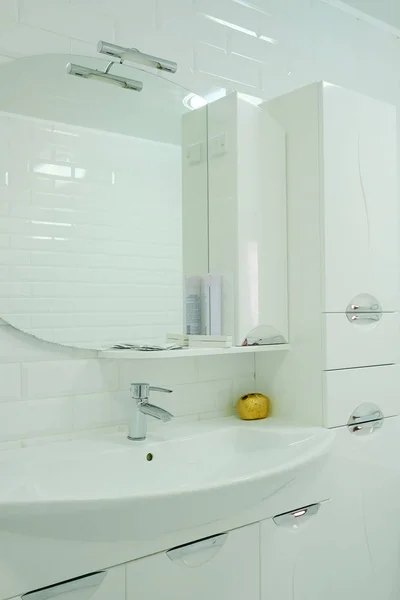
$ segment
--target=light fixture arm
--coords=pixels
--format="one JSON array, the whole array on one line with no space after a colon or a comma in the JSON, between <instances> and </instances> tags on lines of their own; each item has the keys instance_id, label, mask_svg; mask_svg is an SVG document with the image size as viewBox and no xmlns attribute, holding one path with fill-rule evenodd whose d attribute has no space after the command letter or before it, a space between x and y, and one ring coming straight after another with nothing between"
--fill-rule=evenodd
<instances>
[{"instance_id":1,"label":"light fixture arm","mask_svg":"<svg viewBox=\"0 0 400 600\"><path fill-rule=\"evenodd\" d=\"M122 63L124 61L128 61L148 66L171 73L175 73L177 70L177 63L165 59L140 52L137 48L127 48L103 41L99 41L97 47L98 52L117 59Z\"/></svg>"},{"instance_id":2,"label":"light fixture arm","mask_svg":"<svg viewBox=\"0 0 400 600\"><path fill-rule=\"evenodd\" d=\"M105 70L104 73L107 74L110 72L112 67L115 63L114 61L110 61ZM121 62L122 64L122 61Z\"/></svg>"}]
</instances>

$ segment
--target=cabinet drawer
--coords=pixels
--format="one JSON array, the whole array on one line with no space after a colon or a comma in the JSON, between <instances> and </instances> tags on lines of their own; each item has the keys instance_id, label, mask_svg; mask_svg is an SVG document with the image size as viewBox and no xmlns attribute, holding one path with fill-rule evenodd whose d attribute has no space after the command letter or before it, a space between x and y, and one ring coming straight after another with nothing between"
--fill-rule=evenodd
<instances>
[{"instance_id":1,"label":"cabinet drawer","mask_svg":"<svg viewBox=\"0 0 400 600\"><path fill-rule=\"evenodd\" d=\"M343 312L335 314L323 314L322 319L325 338L325 370L341 369L355 367L390 364L397 362L398 352L398 313L382 313L378 321L363 319L351 322Z\"/></svg>"},{"instance_id":2,"label":"cabinet drawer","mask_svg":"<svg viewBox=\"0 0 400 600\"><path fill-rule=\"evenodd\" d=\"M338 427L346 424L354 410L363 403L371 403L377 405L385 417L392 416L400 414L400 365L387 366L340 370L324 373L324 427Z\"/></svg>"},{"instance_id":3,"label":"cabinet drawer","mask_svg":"<svg viewBox=\"0 0 400 600\"><path fill-rule=\"evenodd\" d=\"M127 600L188 600L231 600L235 597L239 600L259 600L259 525L253 525L205 540L201 540L185 546L138 560L127 565Z\"/></svg>"},{"instance_id":4,"label":"cabinet drawer","mask_svg":"<svg viewBox=\"0 0 400 600\"><path fill-rule=\"evenodd\" d=\"M276 518L265 521L261 526L261 600L334 600L351 598L369 600L373 600L372 589L372 574L369 560L368 547L363 538L363 522L358 513L354 514L353 507L342 502L337 503L329 501L320 505L319 510L311 515L301 516L302 509L293 512L299 515L280 522Z\"/></svg>"}]
</instances>

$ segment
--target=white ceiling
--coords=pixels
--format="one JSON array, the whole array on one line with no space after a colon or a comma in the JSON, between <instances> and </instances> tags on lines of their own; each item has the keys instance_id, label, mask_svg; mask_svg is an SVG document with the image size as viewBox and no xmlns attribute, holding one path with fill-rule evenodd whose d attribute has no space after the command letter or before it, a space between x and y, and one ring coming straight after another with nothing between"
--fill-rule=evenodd
<instances>
[{"instance_id":1,"label":"white ceiling","mask_svg":"<svg viewBox=\"0 0 400 600\"><path fill-rule=\"evenodd\" d=\"M353 8L361 11L396 28L400 29L400 0L344 0L344 4L346 4Z\"/></svg>"}]
</instances>

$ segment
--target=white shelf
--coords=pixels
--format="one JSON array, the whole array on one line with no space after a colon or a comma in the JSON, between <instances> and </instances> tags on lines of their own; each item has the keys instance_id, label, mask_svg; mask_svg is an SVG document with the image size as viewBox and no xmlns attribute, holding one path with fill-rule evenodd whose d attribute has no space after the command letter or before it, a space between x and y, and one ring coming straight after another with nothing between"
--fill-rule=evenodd
<instances>
[{"instance_id":1,"label":"white shelf","mask_svg":"<svg viewBox=\"0 0 400 600\"><path fill-rule=\"evenodd\" d=\"M221 356L237 354L247 354L259 353L283 351L287 351L291 348L289 344L277 344L277 345L222 348L197 348L177 350L157 351L153 351L147 352L131 350L111 350L99 351L98 356L101 358L122 360L137 359L183 358L186 357L197 357L213 355L216 356Z\"/></svg>"}]
</instances>

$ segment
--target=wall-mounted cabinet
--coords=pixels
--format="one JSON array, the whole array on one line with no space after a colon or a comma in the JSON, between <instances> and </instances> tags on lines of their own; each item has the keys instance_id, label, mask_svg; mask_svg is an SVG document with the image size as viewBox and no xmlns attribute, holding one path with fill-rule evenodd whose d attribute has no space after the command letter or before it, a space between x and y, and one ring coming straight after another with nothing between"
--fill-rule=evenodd
<instances>
[{"instance_id":1,"label":"wall-mounted cabinet","mask_svg":"<svg viewBox=\"0 0 400 600\"><path fill-rule=\"evenodd\" d=\"M301 267L299 276L306 274L313 282L312 288L304 286L304 298L312 294L312 302L320 311L330 313L345 312L350 303L364 304L373 309L373 298L385 313L399 309L398 239L397 204L396 111L395 107L328 83L321 82L308 86L268 103L270 114L287 130L288 142L289 229L289 249L293 269Z\"/></svg>"},{"instance_id":2,"label":"wall-mounted cabinet","mask_svg":"<svg viewBox=\"0 0 400 600\"><path fill-rule=\"evenodd\" d=\"M241 345L245 340L271 344L288 343L287 292L287 264L285 131L268 113L267 105L255 106L234 93L208 105L208 272L222 275L222 335L233 335L234 345ZM204 245L195 232L184 239L184 265L186 274L196 274L195 267L199 265L199 253ZM194 225L191 215L199 213L199 223L205 220L201 205L197 202L197 210L184 211L184 231L190 231ZM184 196L184 203L192 204L195 194ZM196 117L190 115L185 118L192 127L195 123ZM192 169L193 185L196 181L198 167Z\"/></svg>"},{"instance_id":3,"label":"wall-mounted cabinet","mask_svg":"<svg viewBox=\"0 0 400 600\"><path fill-rule=\"evenodd\" d=\"M398 268L397 174L396 150L397 146L396 111L394 107L334 85L326 84L313 86L313 92L319 95L319 109L320 143L318 173L321 187L321 225L324 271L323 312L344 312L351 300L364 292L376 298L385 313L399 309Z\"/></svg>"},{"instance_id":4,"label":"wall-mounted cabinet","mask_svg":"<svg viewBox=\"0 0 400 600\"><path fill-rule=\"evenodd\" d=\"M395 107L321 81L268 102L269 112L287 132L288 234L289 317L291 336L291 351L281 362L278 357L264 368L259 381L276 401L277 412L299 422L320 425L328 422L325 417L335 412L335 405L327 406L327 402L336 402L331 395L324 397L324 371L395 364L398 360L399 284L396 111ZM343 388L342 393L347 399L347 418L339 424L344 425L362 400L362 387L359 381L350 398Z\"/></svg>"}]
</instances>

